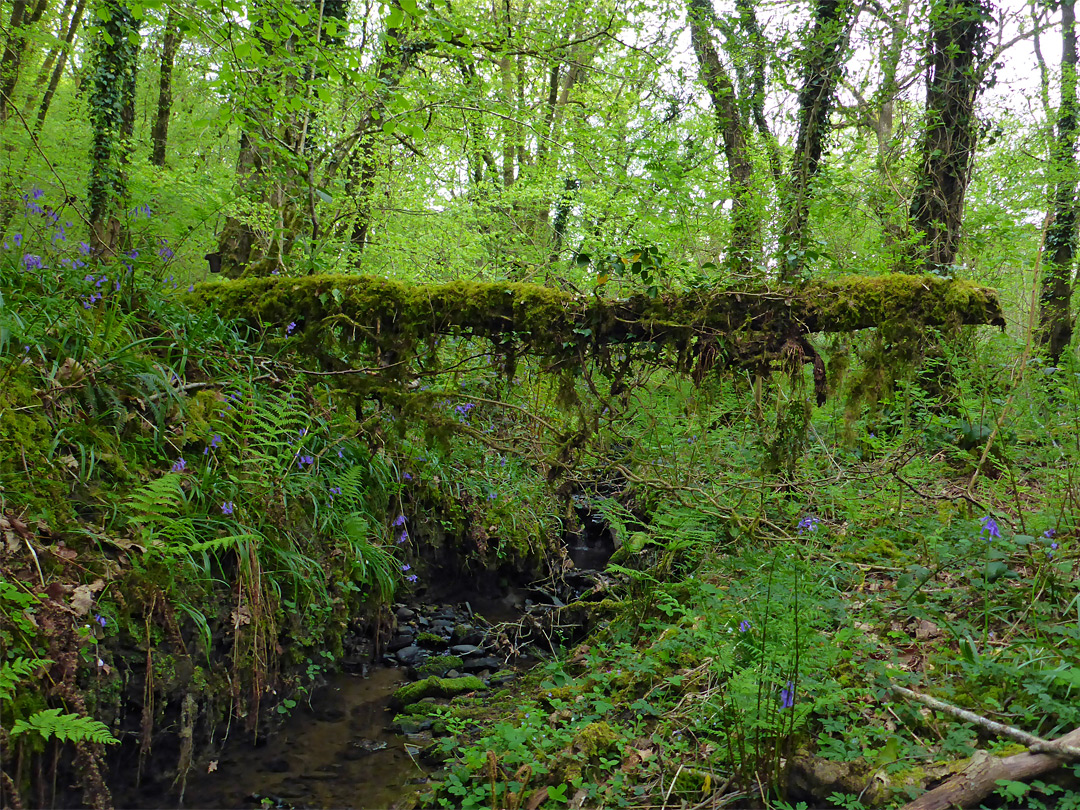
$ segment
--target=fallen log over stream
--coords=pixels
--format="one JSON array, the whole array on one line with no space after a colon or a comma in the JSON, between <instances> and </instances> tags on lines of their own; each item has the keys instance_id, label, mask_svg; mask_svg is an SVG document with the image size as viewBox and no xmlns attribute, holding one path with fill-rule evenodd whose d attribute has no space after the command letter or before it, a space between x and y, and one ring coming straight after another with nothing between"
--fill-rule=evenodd
<instances>
[{"instance_id":1,"label":"fallen log over stream","mask_svg":"<svg viewBox=\"0 0 1080 810\"><path fill-rule=\"evenodd\" d=\"M187 297L192 303L209 307L225 318L241 318L303 336L311 348L325 338L327 329L339 328L339 345L361 343L398 356L409 356L419 342L437 335L452 333L485 337L501 345L514 345L533 354L570 358L584 348L643 342L676 347L684 367L707 356L708 366L759 366L778 356L785 347L801 349L805 362L817 357L804 338L815 332L844 332L889 326L904 330L983 324L1005 325L996 291L967 282L934 277L894 274L872 277L851 276L788 287L745 289L701 289L616 299L574 294L533 284L465 281L420 285L366 276L313 276L302 278L262 278L201 284Z\"/></svg>"}]
</instances>

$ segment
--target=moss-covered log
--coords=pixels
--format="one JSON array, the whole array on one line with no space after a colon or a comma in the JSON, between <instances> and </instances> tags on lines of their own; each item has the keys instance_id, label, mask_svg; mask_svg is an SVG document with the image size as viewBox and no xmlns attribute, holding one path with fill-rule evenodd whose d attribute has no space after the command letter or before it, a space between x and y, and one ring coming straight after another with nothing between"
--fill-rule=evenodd
<instances>
[{"instance_id":1,"label":"moss-covered log","mask_svg":"<svg viewBox=\"0 0 1080 810\"><path fill-rule=\"evenodd\" d=\"M363 341L387 349L403 349L435 334L457 333L481 336L500 342L516 337L527 351L543 355L564 356L575 347L630 342L675 343L683 347L694 337L716 341L721 365L739 364L768 357L789 341L813 332L844 332L898 324L906 328L971 324L1004 324L996 292L967 282L897 274L874 277L852 277L775 289L690 291L616 299L575 295L539 285L458 281L445 284L418 285L365 276L314 276L300 279L262 278L200 285L190 297L227 318L240 318L285 329L291 323L309 339L316 339L327 327L346 326L350 341Z\"/></svg>"}]
</instances>

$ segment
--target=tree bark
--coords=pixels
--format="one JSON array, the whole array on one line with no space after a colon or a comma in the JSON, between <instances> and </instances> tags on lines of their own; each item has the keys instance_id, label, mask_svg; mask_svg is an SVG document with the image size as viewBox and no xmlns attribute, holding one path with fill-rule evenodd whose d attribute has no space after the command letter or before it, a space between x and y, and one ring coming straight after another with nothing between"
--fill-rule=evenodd
<instances>
[{"instance_id":1,"label":"tree bark","mask_svg":"<svg viewBox=\"0 0 1080 810\"><path fill-rule=\"evenodd\" d=\"M1024 782L1060 767L1068 761L1061 757L1045 753L1024 753L1002 758L978 752L964 771L954 776L941 785L905 805L902 810L945 810L976 806L998 788L997 780L1005 780ZM1053 742L1065 746L1080 746L1080 729L1076 729Z\"/></svg>"},{"instance_id":2,"label":"tree bark","mask_svg":"<svg viewBox=\"0 0 1080 810\"><path fill-rule=\"evenodd\" d=\"M33 100L35 94L41 91L48 81L54 64L63 48L62 43L67 32L74 0L65 0L57 25L56 37L57 43L49 51L39 70L36 78L31 89L26 93L25 104L28 108Z\"/></svg>"},{"instance_id":3,"label":"tree bark","mask_svg":"<svg viewBox=\"0 0 1080 810\"><path fill-rule=\"evenodd\" d=\"M921 162L910 212L914 227L923 234L919 255L914 263L929 272L946 273L954 266L959 247L965 196L970 179L979 126L975 111L975 101L980 89L983 63L988 56L989 30L985 23L991 14L986 0L934 0L931 10L925 128L922 139Z\"/></svg>"},{"instance_id":4,"label":"tree bark","mask_svg":"<svg viewBox=\"0 0 1080 810\"><path fill-rule=\"evenodd\" d=\"M1052 198L1053 218L1047 229L1044 244L1042 286L1040 295L1039 340L1053 362L1057 363L1072 337L1071 299L1073 284L1073 268L1077 237L1077 194L1078 172L1076 153L1078 121L1077 96L1077 38L1074 0L1061 0L1062 24L1061 95L1057 119L1057 132L1051 155L1051 172L1057 179Z\"/></svg>"},{"instance_id":5,"label":"tree bark","mask_svg":"<svg viewBox=\"0 0 1080 810\"><path fill-rule=\"evenodd\" d=\"M32 8L28 8L26 0L14 0L8 30L8 36L3 52L0 56L0 124L5 122L9 114L9 109L14 103L14 95L20 72L22 62L28 49L26 30L40 20L47 8L48 0L39 0Z\"/></svg>"},{"instance_id":6,"label":"tree bark","mask_svg":"<svg viewBox=\"0 0 1080 810\"><path fill-rule=\"evenodd\" d=\"M687 14L692 43L698 62L702 81L710 95L716 120L724 145L724 151L728 169L732 203L732 234L727 260L728 267L740 270L753 261L759 252L760 228L757 215L752 204L754 196L752 163L749 156L745 123L739 111L734 84L721 61L708 30L708 23L716 15L709 0L687 0Z\"/></svg>"},{"instance_id":7,"label":"tree bark","mask_svg":"<svg viewBox=\"0 0 1080 810\"><path fill-rule=\"evenodd\" d=\"M63 46L59 50L55 63L52 70L52 74L38 110L34 127L35 135L41 131L52 101L61 80L68 56L72 49L74 38L79 27L86 7L86 0L78 0L76 7L64 38Z\"/></svg>"},{"instance_id":8,"label":"tree bark","mask_svg":"<svg viewBox=\"0 0 1080 810\"><path fill-rule=\"evenodd\" d=\"M803 57L803 83L799 94L798 131L788 179L784 191L784 221L781 242L781 279L796 280L804 270L812 182L820 170L826 139L830 131L829 117L835 101L835 89L841 74L855 7L849 0L816 0L813 29Z\"/></svg>"},{"instance_id":9,"label":"tree bark","mask_svg":"<svg viewBox=\"0 0 1080 810\"><path fill-rule=\"evenodd\" d=\"M170 7L166 20L162 52L160 61L158 102L155 120L151 134L153 145L151 164L161 167L165 166L169 128L172 106L172 77L176 55L183 36L178 26L178 15L174 7Z\"/></svg>"}]
</instances>

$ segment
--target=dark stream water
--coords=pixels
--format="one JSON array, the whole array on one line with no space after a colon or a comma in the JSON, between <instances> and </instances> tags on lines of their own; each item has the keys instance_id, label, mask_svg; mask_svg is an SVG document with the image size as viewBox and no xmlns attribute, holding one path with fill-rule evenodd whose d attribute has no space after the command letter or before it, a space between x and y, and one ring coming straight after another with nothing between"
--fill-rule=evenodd
<instances>
[{"instance_id":1,"label":"dark stream water","mask_svg":"<svg viewBox=\"0 0 1080 810\"><path fill-rule=\"evenodd\" d=\"M299 703L282 727L262 746L227 745L213 772L189 776L183 806L190 808L248 808L264 806L307 808L393 808L406 800L426 777L426 772L413 757L415 746L406 738L385 730L392 716L387 709L393 691L407 681L403 669L375 667L367 678L349 674L334 675L312 697L311 704Z\"/></svg>"}]
</instances>

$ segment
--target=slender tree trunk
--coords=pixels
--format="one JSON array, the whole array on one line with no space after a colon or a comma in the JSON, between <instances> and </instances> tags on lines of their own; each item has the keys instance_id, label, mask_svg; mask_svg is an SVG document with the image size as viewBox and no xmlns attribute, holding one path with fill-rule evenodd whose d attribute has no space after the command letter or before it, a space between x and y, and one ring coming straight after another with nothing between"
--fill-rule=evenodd
<instances>
[{"instance_id":1,"label":"slender tree trunk","mask_svg":"<svg viewBox=\"0 0 1080 810\"><path fill-rule=\"evenodd\" d=\"M14 0L9 24L7 41L0 59L0 124L7 120L10 108L14 105L14 93L19 78L21 65L28 50L28 42L26 38L26 30L37 23L46 11L48 0L39 0L33 7L29 7L25 0Z\"/></svg>"},{"instance_id":2,"label":"slender tree trunk","mask_svg":"<svg viewBox=\"0 0 1080 810\"><path fill-rule=\"evenodd\" d=\"M85 10L86 0L78 0L75 10L65 36L63 45L60 49L53 68L49 84L42 98L35 121L35 134L41 130L63 74L69 53L71 52L75 35L80 25Z\"/></svg>"},{"instance_id":3,"label":"slender tree trunk","mask_svg":"<svg viewBox=\"0 0 1080 810\"><path fill-rule=\"evenodd\" d=\"M955 262L959 247L965 195L970 179L979 126L975 113L975 101L980 88L982 63L988 56L989 31L986 22L991 15L987 0L932 0L927 84L926 121L921 150L921 163L910 213L915 228L923 234L916 266L928 272L948 272Z\"/></svg>"},{"instance_id":4,"label":"slender tree trunk","mask_svg":"<svg viewBox=\"0 0 1080 810\"><path fill-rule=\"evenodd\" d=\"M803 82L799 95L798 130L794 152L784 194L784 219L781 249L781 279L790 280L798 278L804 270L812 182L819 172L830 128L829 117L835 102L835 88L840 78L855 6L848 0L816 0L813 29L803 57Z\"/></svg>"},{"instance_id":5,"label":"slender tree trunk","mask_svg":"<svg viewBox=\"0 0 1080 810\"><path fill-rule=\"evenodd\" d=\"M752 0L736 0L736 7L743 36L750 49L750 92L748 98L750 111L754 124L766 146L770 170L774 181L778 186L782 181L783 172L779 146L776 138L770 131L764 110L766 94L766 72L769 46L761 29Z\"/></svg>"},{"instance_id":6,"label":"slender tree trunk","mask_svg":"<svg viewBox=\"0 0 1080 810\"><path fill-rule=\"evenodd\" d=\"M733 269L743 269L758 255L760 242L759 220L752 204L754 198L753 171L747 145L746 126L739 111L734 84L723 65L708 30L708 22L716 15L709 0L687 0L687 11L692 43L697 59L702 80L711 98L717 125L723 140L732 198L732 233L727 263Z\"/></svg>"},{"instance_id":7,"label":"slender tree trunk","mask_svg":"<svg viewBox=\"0 0 1080 810\"><path fill-rule=\"evenodd\" d=\"M1053 361L1058 362L1064 349L1070 344L1072 336L1071 298L1073 283L1073 268L1077 237L1077 194L1078 172L1076 153L1078 121L1077 94L1077 38L1074 0L1061 0L1062 28L1061 94L1057 120L1057 131L1051 158L1052 174L1057 178L1052 197L1053 217L1045 236L1042 285L1040 297L1039 340Z\"/></svg>"},{"instance_id":8,"label":"slender tree trunk","mask_svg":"<svg viewBox=\"0 0 1080 810\"><path fill-rule=\"evenodd\" d=\"M170 7L166 21L160 65L158 106L151 135L153 144L151 163L164 168L166 158L168 135L172 105L172 80L175 58L182 39L182 34L178 26L178 15L174 7Z\"/></svg>"},{"instance_id":9,"label":"slender tree trunk","mask_svg":"<svg viewBox=\"0 0 1080 810\"><path fill-rule=\"evenodd\" d=\"M38 72L32 88L27 91L25 98L25 107L29 107L38 93L46 86L56 60L63 49L63 42L67 32L74 0L65 0L57 25L56 38L58 43L50 49Z\"/></svg>"}]
</instances>

